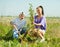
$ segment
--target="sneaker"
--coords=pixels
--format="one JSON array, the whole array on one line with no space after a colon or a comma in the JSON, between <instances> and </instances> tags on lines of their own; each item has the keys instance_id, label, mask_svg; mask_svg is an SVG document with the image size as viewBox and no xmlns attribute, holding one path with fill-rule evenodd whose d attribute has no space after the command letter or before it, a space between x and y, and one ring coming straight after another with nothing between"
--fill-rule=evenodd
<instances>
[{"instance_id":1,"label":"sneaker","mask_svg":"<svg viewBox=\"0 0 60 47\"><path fill-rule=\"evenodd\" d=\"M44 42L45 40L45 38L43 38L43 40L42 38L40 42Z\"/></svg>"}]
</instances>

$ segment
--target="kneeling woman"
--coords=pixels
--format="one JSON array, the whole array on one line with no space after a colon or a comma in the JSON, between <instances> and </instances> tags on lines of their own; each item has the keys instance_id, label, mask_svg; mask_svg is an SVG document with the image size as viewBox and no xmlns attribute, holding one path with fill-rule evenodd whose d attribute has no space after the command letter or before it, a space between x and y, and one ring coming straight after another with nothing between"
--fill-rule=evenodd
<instances>
[{"instance_id":1,"label":"kneeling woman","mask_svg":"<svg viewBox=\"0 0 60 47\"><path fill-rule=\"evenodd\" d=\"M44 36L46 29L46 20L44 14L43 7L41 6L39 6L36 8L37 14L38 15L34 16L34 22L33 23L35 27L34 31L37 33L38 33L38 34L41 38L41 42L43 42L45 40ZM36 31L39 30L38 32Z\"/></svg>"}]
</instances>

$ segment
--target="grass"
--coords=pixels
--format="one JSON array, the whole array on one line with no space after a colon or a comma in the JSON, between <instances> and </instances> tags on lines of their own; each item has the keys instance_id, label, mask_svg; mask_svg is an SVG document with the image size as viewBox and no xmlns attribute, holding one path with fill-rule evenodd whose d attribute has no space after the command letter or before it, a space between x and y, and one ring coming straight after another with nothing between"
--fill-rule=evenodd
<instances>
[{"instance_id":1,"label":"grass","mask_svg":"<svg viewBox=\"0 0 60 47\"><path fill-rule=\"evenodd\" d=\"M55 17L51 18L52 17L48 18L47 16L47 28L45 36L45 42L41 43L39 42L39 38L37 39L36 37L37 41L36 43L36 39L34 42L34 37L27 35L22 41L21 43L20 40L21 39L14 39L11 37L10 36L12 35L12 31L9 31L13 28L12 27L9 22L14 18L12 17L5 17L1 18L0 16L1 21L0 22L0 47L60 47L60 18L55 18L57 17L53 18ZM7 21L7 19L8 19L8 20ZM22 36L23 36L23 35L22 34Z\"/></svg>"}]
</instances>

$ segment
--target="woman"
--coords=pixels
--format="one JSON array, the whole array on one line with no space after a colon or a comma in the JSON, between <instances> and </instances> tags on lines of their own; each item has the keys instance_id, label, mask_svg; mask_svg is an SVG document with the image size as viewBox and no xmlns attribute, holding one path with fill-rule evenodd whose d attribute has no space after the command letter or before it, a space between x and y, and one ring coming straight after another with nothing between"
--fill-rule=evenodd
<instances>
[{"instance_id":1,"label":"woman","mask_svg":"<svg viewBox=\"0 0 60 47\"><path fill-rule=\"evenodd\" d=\"M41 38L41 42L43 42L45 40L44 36L46 29L46 20L44 15L44 11L42 6L38 6L36 9L38 16L37 14L34 18L34 22L33 23L35 27L34 32L38 33L38 34ZM37 31L38 31L39 32L37 32Z\"/></svg>"}]
</instances>

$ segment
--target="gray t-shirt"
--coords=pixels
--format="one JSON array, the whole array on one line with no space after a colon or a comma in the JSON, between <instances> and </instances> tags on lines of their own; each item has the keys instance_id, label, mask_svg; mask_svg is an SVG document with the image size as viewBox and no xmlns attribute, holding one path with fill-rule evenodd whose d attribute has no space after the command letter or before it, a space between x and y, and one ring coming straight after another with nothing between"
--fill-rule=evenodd
<instances>
[{"instance_id":1,"label":"gray t-shirt","mask_svg":"<svg viewBox=\"0 0 60 47\"><path fill-rule=\"evenodd\" d=\"M13 20L12 19L11 23L16 25L16 26L18 30L22 28L26 25L26 23L25 19L20 20L20 18L17 18ZM12 30L15 31L15 30L16 29Z\"/></svg>"}]
</instances>

